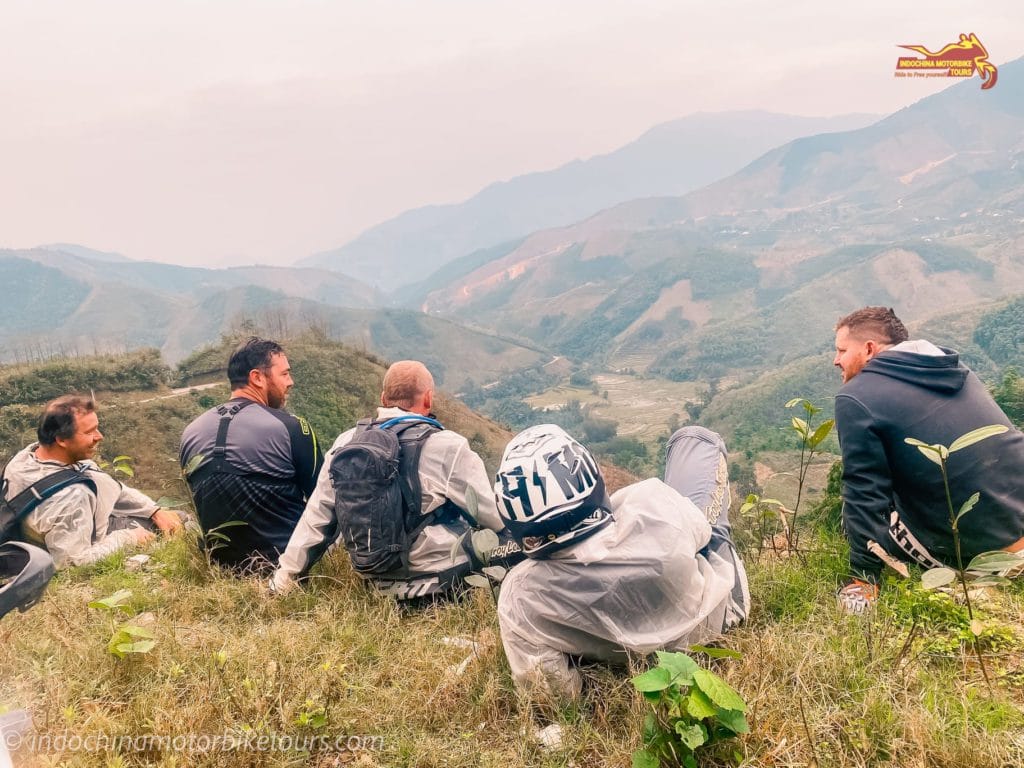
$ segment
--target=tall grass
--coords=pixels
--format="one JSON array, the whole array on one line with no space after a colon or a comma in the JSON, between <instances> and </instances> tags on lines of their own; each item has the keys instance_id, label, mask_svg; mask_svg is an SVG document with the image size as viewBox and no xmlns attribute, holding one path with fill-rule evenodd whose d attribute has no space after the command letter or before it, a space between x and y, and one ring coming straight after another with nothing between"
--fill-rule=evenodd
<instances>
[{"instance_id":1,"label":"tall grass","mask_svg":"<svg viewBox=\"0 0 1024 768\"><path fill-rule=\"evenodd\" d=\"M23 757L26 765L278 766L282 765L445 766L622 766L637 746L643 709L623 670L587 666L584 701L561 712L563 748L546 752L532 736L538 726L529 703L516 697L503 656L492 601L480 590L459 601L410 612L365 589L340 552L328 557L309 590L273 600L256 580L239 579L208 567L191 540L182 538L159 544L143 571L127 572L123 555L58 577L45 600L29 613L8 617L0 627L0 704L31 709L40 734L218 734L362 736L368 748L342 752L178 752L163 750L115 755L75 752ZM726 765L736 750L750 766L800 765L901 766L1003 766L1020 764L1024 724L1019 642L1001 653L996 698L988 697L969 655L957 647L944 654L922 653L917 644L904 651L907 629L899 591L892 590L874 617L844 617L834 607L833 588L844 559L837 541L828 538L804 566L795 559L750 563L755 607L750 622L727 639L744 657L715 666L748 700L752 732L734 745L704 757L703 765ZM158 640L152 652L120 661L106 650L111 623L106 613L87 608L87 603L124 587L134 595L124 618L140 614ZM1006 601L991 613L1007 623L1024 608L1019 586L996 599ZM471 653L447 638L477 642L479 650L460 675L455 671ZM942 628L926 628L920 639L933 638Z\"/></svg>"},{"instance_id":2,"label":"tall grass","mask_svg":"<svg viewBox=\"0 0 1024 768\"><path fill-rule=\"evenodd\" d=\"M130 571L124 554L58 575L41 605L0 621L0 708L31 710L37 734L175 735L342 736L343 751L196 751L156 748L145 751L19 753L19 765L120 766L454 766L625 766L638 743L645 707L628 682L629 670L586 666L583 701L558 713L564 743L548 751L532 736L541 722L530 703L516 696L501 649L493 601L477 591L456 602L409 612L364 588L340 551L326 558L308 590L273 600L256 580L240 579L209 567L190 538L158 542L142 570ZM745 547L753 600L751 620L724 640L744 655L737 661L709 661L748 701L752 733L701 757L702 766L858 766L999 768L1024 764L1024 665L1021 660L1024 589L1020 583L979 601L988 630L995 694L988 695L972 656L958 635L960 608L946 595L890 586L873 615L841 616L833 594L845 574L847 552L839 534L810 526L803 535L804 561ZM101 416L110 446L136 457L135 485L155 494L176 492L176 443L181 426L206 407L198 394L140 404L131 394L108 399ZM152 651L119 660L106 650L113 624L130 619L147 627L158 641ZM450 402L444 417L491 452L508 434ZM125 587L133 592L125 614L116 618L87 605ZM380 381L371 377L354 398L374 398ZM750 542L753 530L732 511L740 540ZM780 479L772 493L786 501L787 489ZM478 652L470 661L465 642L477 642ZM826 464L812 485L824 489ZM616 472L614 485L630 481Z\"/></svg>"}]
</instances>

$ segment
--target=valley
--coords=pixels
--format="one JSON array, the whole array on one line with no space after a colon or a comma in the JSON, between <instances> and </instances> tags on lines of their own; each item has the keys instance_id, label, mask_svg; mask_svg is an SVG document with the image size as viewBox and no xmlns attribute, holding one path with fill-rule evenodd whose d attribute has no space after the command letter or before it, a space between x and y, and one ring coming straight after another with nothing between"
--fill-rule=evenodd
<instances>
[{"instance_id":1,"label":"valley","mask_svg":"<svg viewBox=\"0 0 1024 768\"><path fill-rule=\"evenodd\" d=\"M639 440L653 447L658 436L663 436L672 424L678 425L686 422L686 404L698 401L700 385L695 382L674 382L664 379L626 374L602 373L593 375L593 386L580 387L561 383L541 394L525 398L531 407L540 411L559 410L572 400L578 401L598 417L616 421L618 435Z\"/></svg>"}]
</instances>

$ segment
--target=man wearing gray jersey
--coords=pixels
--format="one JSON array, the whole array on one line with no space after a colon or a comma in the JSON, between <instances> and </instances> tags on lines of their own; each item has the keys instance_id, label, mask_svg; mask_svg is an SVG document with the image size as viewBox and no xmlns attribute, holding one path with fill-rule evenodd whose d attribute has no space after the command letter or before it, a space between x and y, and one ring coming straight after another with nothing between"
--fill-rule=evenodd
<instances>
[{"instance_id":1,"label":"man wearing gray jersey","mask_svg":"<svg viewBox=\"0 0 1024 768\"><path fill-rule=\"evenodd\" d=\"M213 560L237 569L254 568L258 570L275 567L315 486L322 459L314 432L306 421L282 410L293 383L287 358L277 342L251 337L235 350L228 363L228 376L232 387L231 400L200 415L183 432L179 457L190 487L204 534L217 533L204 539Z\"/></svg>"}]
</instances>

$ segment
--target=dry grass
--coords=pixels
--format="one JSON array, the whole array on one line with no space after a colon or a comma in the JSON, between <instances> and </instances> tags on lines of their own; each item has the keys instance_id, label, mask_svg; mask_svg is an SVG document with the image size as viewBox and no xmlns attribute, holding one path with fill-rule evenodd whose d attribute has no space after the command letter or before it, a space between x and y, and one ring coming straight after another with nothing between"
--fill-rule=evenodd
<instances>
[{"instance_id":1,"label":"dry grass","mask_svg":"<svg viewBox=\"0 0 1024 768\"><path fill-rule=\"evenodd\" d=\"M227 730L258 734L378 737L372 748L338 752L181 752L162 750L117 755L75 752L22 757L25 765L276 766L280 765L439 766L623 766L637 745L644 709L622 670L588 667L585 701L561 713L564 749L546 753L530 735L536 727L529 704L516 698L500 648L493 602L486 592L474 591L461 602L409 612L363 588L342 555L329 558L309 591L271 600L255 580L237 579L210 569L187 540L161 543L144 571L128 573L118 555L97 566L60 575L43 602L27 614L8 616L0 627L0 705L29 708L42 734L222 734ZM1024 674L1016 647L990 657L998 684L994 699L988 696L971 656L958 650L944 657L902 651L906 632L886 603L874 619L839 616L831 594L844 561L835 541L826 539L808 560L750 562L755 608L749 624L729 637L728 644L744 653L743 660L715 664L750 703L751 735L704 758L704 765L725 765L736 750L748 766L804 765L934 767L1019 765L1024 744ZM132 589L130 610L116 622L138 613L150 614L157 645L150 653L119 661L106 651L113 618L85 604L122 588ZM998 597L991 615L1018 622L1024 606L1020 587ZM444 638L465 638L481 645L461 676L454 671L471 653Z\"/></svg>"},{"instance_id":2,"label":"dry grass","mask_svg":"<svg viewBox=\"0 0 1024 768\"><path fill-rule=\"evenodd\" d=\"M587 667L584 701L559 713L564 748L547 753L531 737L536 725L530 704L516 698L500 646L492 599L478 590L459 602L408 613L364 589L341 554L326 559L309 591L272 600L255 580L237 579L208 568L192 542L182 539L158 544L148 565L138 573L126 570L123 555L58 576L39 606L0 620L0 708L30 709L38 734L219 735L228 730L258 736L367 736L371 748L342 751L202 751L163 749L115 754L67 750L19 757L21 766L339 766L384 767L627 766L638 743L645 705L630 687L627 671ZM990 697L974 660L937 622L925 622L908 644L907 597L891 588L873 617L840 617L833 594L846 569L842 542L831 536L808 532L800 541L811 551L802 558L779 559L746 552L754 607L749 623L726 639L744 658L714 665L749 702L752 733L701 758L703 766L728 766L735 750L747 766L999 767L1024 765L1024 665L1021 660L1024 592L1020 583L991 598L984 610L988 621L1002 628L1003 642L988 651L996 693ZM126 398L111 398L102 416L111 456L123 451L136 457L136 486L177 496L175 446L182 425L204 408L195 395L131 406ZM493 465L509 434L450 400L438 406L444 421L469 437ZM106 651L112 625L140 613L158 642L150 653L119 661ZM131 610L116 619L86 604L123 588L132 589ZM778 475L766 491L792 504L792 475ZM480 643L480 653L455 674L471 652L443 638L463 638ZM378 386L370 382L351 407L366 409ZM790 470L786 456L760 456L774 469ZM31 424L10 425L11 441L21 441ZM812 488L824 487L825 461L809 480ZM610 473L610 487L632 481L627 473Z\"/></svg>"}]
</instances>

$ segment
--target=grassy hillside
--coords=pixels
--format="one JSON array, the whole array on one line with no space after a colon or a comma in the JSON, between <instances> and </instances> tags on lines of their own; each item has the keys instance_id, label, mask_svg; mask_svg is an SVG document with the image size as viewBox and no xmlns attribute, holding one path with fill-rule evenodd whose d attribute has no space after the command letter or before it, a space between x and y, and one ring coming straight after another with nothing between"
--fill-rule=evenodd
<instances>
[{"instance_id":1,"label":"grassy hillside","mask_svg":"<svg viewBox=\"0 0 1024 768\"><path fill-rule=\"evenodd\" d=\"M0 621L0 708L29 708L39 734L201 736L272 737L290 749L175 750L158 742L139 752L99 753L60 748L45 755L20 754L19 766L358 766L372 768L624 766L639 743L646 706L623 670L586 666L584 699L552 715L562 729L562 746L545 749L534 735L547 721L512 689L491 598L480 590L455 603L409 613L362 588L341 551L326 558L309 590L272 600L256 580L235 579L207 566L192 540L183 538L155 544L145 567L130 571L123 554L59 575L40 606ZM749 622L725 641L744 655L734 662L703 659L738 689L747 702L751 733L701 756L700 767L783 765L1000 768L1021 763L1024 726L1024 586L978 597L993 691L989 694L965 642L971 635L964 609L942 594L892 584L874 615L842 617L832 595L845 573L845 545L832 533L808 527L799 556L777 557L757 540L758 519L731 512L750 574L754 608ZM134 455L137 473L132 483L152 494L183 498L175 460L177 438L186 421L227 395L226 386L174 395L161 378L139 389L103 394L104 453ZM309 337L287 343L297 382L290 405L309 416L327 440L376 403L383 367L379 361L325 340ZM443 399L437 411L445 423L470 437L492 465L508 434L451 400ZM113 631L129 620L153 633L154 649L119 660L106 650ZM3 405L4 449L27 442L38 402ZM216 379L224 349L211 349L190 359L189 381ZM132 592L123 609L108 612L87 605L124 588ZM87 376L96 389L111 392L116 366ZM770 491L792 507L795 483L775 480ZM305 737L320 737L341 750L295 748Z\"/></svg>"}]
</instances>

